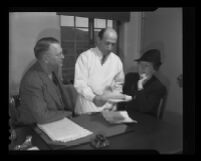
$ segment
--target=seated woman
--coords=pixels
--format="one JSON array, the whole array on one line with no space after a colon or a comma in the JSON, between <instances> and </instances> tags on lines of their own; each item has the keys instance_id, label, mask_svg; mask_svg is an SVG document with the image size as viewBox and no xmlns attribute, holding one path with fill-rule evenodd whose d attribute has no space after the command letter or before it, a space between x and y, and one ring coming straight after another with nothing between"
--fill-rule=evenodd
<instances>
[{"instance_id":1,"label":"seated woman","mask_svg":"<svg viewBox=\"0 0 201 161\"><path fill-rule=\"evenodd\" d=\"M158 106L159 106L161 98L166 95L166 89L165 87L154 75L158 70L161 64L160 55L160 51L155 49L151 49L144 53L144 54L140 59L134 60L138 62L138 73L128 73L125 78L125 81L123 89L123 93L132 96L132 100L129 102L119 103L118 106L118 110L127 110L128 114L132 117L133 112L142 112L150 114L157 117Z\"/></svg>"}]
</instances>

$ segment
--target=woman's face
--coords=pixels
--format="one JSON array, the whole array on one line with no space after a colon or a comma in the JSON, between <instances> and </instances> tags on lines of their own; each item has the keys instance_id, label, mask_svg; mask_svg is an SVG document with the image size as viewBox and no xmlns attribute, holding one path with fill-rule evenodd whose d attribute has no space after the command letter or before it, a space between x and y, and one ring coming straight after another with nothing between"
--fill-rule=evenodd
<instances>
[{"instance_id":1,"label":"woman's face","mask_svg":"<svg viewBox=\"0 0 201 161\"><path fill-rule=\"evenodd\" d=\"M154 67L153 69L153 64L150 62L143 61L139 61L138 64L138 71L139 75L146 74L146 76L150 78L155 72Z\"/></svg>"}]
</instances>

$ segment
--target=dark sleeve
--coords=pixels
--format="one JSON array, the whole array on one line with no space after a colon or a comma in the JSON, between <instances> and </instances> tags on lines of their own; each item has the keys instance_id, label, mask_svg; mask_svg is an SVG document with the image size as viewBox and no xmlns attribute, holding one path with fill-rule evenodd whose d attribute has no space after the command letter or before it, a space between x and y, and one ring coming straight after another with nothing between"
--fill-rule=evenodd
<instances>
[{"instance_id":1,"label":"dark sleeve","mask_svg":"<svg viewBox=\"0 0 201 161\"><path fill-rule=\"evenodd\" d=\"M157 84L152 85L152 87L148 90L144 89L140 91L137 92L136 97L133 104L133 108L139 108L137 109L141 112L154 112L158 106L160 102L161 97L165 95L166 91L165 87L161 85L156 83Z\"/></svg>"},{"instance_id":2,"label":"dark sleeve","mask_svg":"<svg viewBox=\"0 0 201 161\"><path fill-rule=\"evenodd\" d=\"M126 73L125 80L123 87L123 94L129 95L130 96L134 96L136 92L135 87L135 85L137 81L138 76L137 78L137 73L128 73L127 75ZM118 104L118 109L120 109L124 110L128 103L126 102L122 102Z\"/></svg>"},{"instance_id":3,"label":"dark sleeve","mask_svg":"<svg viewBox=\"0 0 201 161\"><path fill-rule=\"evenodd\" d=\"M65 104L64 109L69 110L73 112L74 110L76 98L75 99L76 95L76 91L73 86L74 85L63 85L63 83L59 80L57 75L54 73L53 72L54 76L56 82L57 81L58 86L61 92L61 96L64 104L64 106Z\"/></svg>"},{"instance_id":4,"label":"dark sleeve","mask_svg":"<svg viewBox=\"0 0 201 161\"><path fill-rule=\"evenodd\" d=\"M137 73L129 73L127 74L126 74L125 78L125 82L123 88L123 93L131 96L134 95L135 90L134 92L135 87L134 87L137 81Z\"/></svg>"},{"instance_id":5,"label":"dark sleeve","mask_svg":"<svg viewBox=\"0 0 201 161\"><path fill-rule=\"evenodd\" d=\"M25 80L24 85L21 92L21 98L22 100L26 105L28 109L29 110L36 121L36 122L40 124L47 123L58 120L70 115L70 113L66 111L60 110L56 110L56 108L55 106L55 110L49 110L51 109L47 107L47 104L45 100L44 100L42 88L43 88L42 81L37 77L38 76L33 74Z\"/></svg>"}]
</instances>

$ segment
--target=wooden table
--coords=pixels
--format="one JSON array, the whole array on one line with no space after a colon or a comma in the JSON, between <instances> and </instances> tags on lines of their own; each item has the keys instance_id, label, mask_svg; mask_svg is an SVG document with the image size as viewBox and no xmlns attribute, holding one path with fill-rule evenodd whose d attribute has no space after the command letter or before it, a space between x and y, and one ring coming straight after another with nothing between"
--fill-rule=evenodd
<instances>
[{"instance_id":1,"label":"wooden table","mask_svg":"<svg viewBox=\"0 0 201 161\"><path fill-rule=\"evenodd\" d=\"M172 123L162 120L158 120L151 116L144 114L139 113L135 113L132 117L139 122L137 123L128 124L128 132L115 136L109 137L108 139L110 143L109 147L104 148L104 150L137 150L150 149L155 150L161 154L172 154L180 152L183 150L182 146L182 122ZM30 135L33 137L32 144L36 146L41 150L51 150L53 145L48 145L32 128L28 127L24 127L22 128L16 129L17 136L17 140L10 145L11 150L15 145L20 144L24 141L26 136ZM62 147L59 149L66 150L91 150L94 148L88 143L80 145L71 147ZM87 116L79 116L74 120L82 120L82 118ZM95 117L89 115L86 117ZM174 117L169 116L174 120ZM179 120L176 117L175 120Z\"/></svg>"}]
</instances>

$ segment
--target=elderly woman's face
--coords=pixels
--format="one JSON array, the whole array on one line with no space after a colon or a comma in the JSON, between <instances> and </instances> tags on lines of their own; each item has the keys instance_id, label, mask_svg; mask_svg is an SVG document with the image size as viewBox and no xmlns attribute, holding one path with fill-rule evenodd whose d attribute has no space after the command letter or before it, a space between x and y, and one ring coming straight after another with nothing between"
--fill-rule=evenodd
<instances>
[{"instance_id":1,"label":"elderly woman's face","mask_svg":"<svg viewBox=\"0 0 201 161\"><path fill-rule=\"evenodd\" d=\"M138 71L139 75L144 74L145 74L149 77L151 77L155 72L154 67L153 69L153 64L150 62L143 61L139 61L138 64Z\"/></svg>"}]
</instances>

